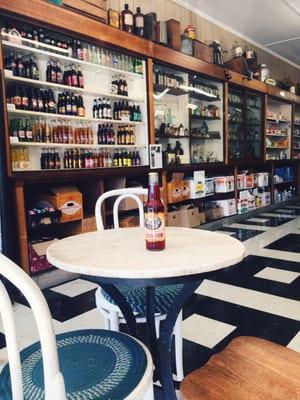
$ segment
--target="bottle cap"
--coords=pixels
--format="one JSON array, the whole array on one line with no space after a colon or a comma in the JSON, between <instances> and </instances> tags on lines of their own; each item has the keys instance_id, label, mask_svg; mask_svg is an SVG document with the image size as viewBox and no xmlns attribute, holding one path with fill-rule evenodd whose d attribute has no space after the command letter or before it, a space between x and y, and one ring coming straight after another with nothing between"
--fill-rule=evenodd
<instances>
[{"instance_id":1,"label":"bottle cap","mask_svg":"<svg viewBox=\"0 0 300 400\"><path fill-rule=\"evenodd\" d=\"M158 173L156 172L153 172L149 173L149 184L158 184Z\"/></svg>"}]
</instances>

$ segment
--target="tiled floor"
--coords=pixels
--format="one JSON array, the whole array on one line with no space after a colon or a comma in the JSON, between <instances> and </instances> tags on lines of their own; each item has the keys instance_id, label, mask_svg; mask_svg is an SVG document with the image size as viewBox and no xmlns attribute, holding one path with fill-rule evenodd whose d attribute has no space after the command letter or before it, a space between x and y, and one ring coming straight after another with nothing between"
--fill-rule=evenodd
<instances>
[{"instance_id":1,"label":"tiled floor","mask_svg":"<svg viewBox=\"0 0 300 400\"><path fill-rule=\"evenodd\" d=\"M204 280L186 306L184 310L183 335L184 339L183 348L185 374L204 364L212 354L220 350L234 337L240 335L251 335L264 338L276 342L300 352L300 204L283 207L279 205L276 209L234 224L224 226L218 232L235 237L244 242L248 255L243 262L238 265L218 272L208 280ZM57 333L74 329L85 328L104 327L103 319L95 307L94 297L95 285L83 279L76 279L70 282L43 291L49 303ZM14 306L18 324L17 328L20 335L20 345L23 347L36 340L37 336L30 309L22 301ZM5 357L5 343L0 332L0 363Z\"/></svg>"}]
</instances>

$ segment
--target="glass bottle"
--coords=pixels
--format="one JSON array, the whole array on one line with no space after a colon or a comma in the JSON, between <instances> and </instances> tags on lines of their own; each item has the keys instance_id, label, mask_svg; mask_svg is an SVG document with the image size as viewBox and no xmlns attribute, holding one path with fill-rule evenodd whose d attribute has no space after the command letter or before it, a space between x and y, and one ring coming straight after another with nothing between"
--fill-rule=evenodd
<instances>
[{"instance_id":1,"label":"glass bottle","mask_svg":"<svg viewBox=\"0 0 300 400\"><path fill-rule=\"evenodd\" d=\"M165 221L164 206L161 200L160 194L160 190L158 178L158 173L154 172L155 173L149 173L149 178L148 199L145 205L145 226L146 248L152 251L165 249Z\"/></svg>"},{"instance_id":2,"label":"glass bottle","mask_svg":"<svg viewBox=\"0 0 300 400\"><path fill-rule=\"evenodd\" d=\"M129 10L129 5L126 3L124 7L124 9L121 14L122 25L122 29L127 32L129 33L133 33L133 14L131 10Z\"/></svg>"},{"instance_id":3,"label":"glass bottle","mask_svg":"<svg viewBox=\"0 0 300 400\"><path fill-rule=\"evenodd\" d=\"M136 12L136 14L134 14L134 33L139 36L143 37L144 35L144 16L141 11L141 7L137 7Z\"/></svg>"}]
</instances>

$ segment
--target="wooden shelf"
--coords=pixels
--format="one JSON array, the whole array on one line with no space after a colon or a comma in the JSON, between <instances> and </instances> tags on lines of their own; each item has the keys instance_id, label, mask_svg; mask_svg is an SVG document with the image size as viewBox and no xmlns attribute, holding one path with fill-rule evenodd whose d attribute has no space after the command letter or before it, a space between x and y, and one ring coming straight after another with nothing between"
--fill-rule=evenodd
<instances>
[{"instance_id":1,"label":"wooden shelf","mask_svg":"<svg viewBox=\"0 0 300 400\"><path fill-rule=\"evenodd\" d=\"M191 137L187 135L182 136L176 135L155 135L155 138L166 139L187 139Z\"/></svg>"},{"instance_id":2,"label":"wooden shelf","mask_svg":"<svg viewBox=\"0 0 300 400\"><path fill-rule=\"evenodd\" d=\"M166 95L170 95L177 96L186 95L189 93L186 91L178 88L172 88L161 85L154 84L154 92L162 93L163 92L168 89L168 90L166 93Z\"/></svg>"},{"instance_id":3,"label":"wooden shelf","mask_svg":"<svg viewBox=\"0 0 300 400\"><path fill-rule=\"evenodd\" d=\"M15 50L19 53L25 55L30 55L35 54L39 56L39 58L46 60L46 61L50 59L60 61L64 65L75 64L81 66L83 71L99 71L99 69L108 72L112 74L117 74L135 77L144 79L144 74L140 74L120 69L118 69L107 66L86 61L83 61L76 58L69 57L65 55L55 53L54 51L50 51L42 49L36 47L32 47L6 40L2 40L2 44L3 46L12 50ZM38 42L32 41L35 46L39 43Z\"/></svg>"},{"instance_id":4,"label":"wooden shelf","mask_svg":"<svg viewBox=\"0 0 300 400\"><path fill-rule=\"evenodd\" d=\"M189 94L189 98L195 100L211 102L214 102L221 101L221 98L219 96L213 97L211 97L208 95L197 93L190 92Z\"/></svg>"},{"instance_id":5,"label":"wooden shelf","mask_svg":"<svg viewBox=\"0 0 300 400\"><path fill-rule=\"evenodd\" d=\"M13 82L25 84L38 87L47 88L53 89L54 91L59 90L70 92L78 94L92 96L97 97L102 97L128 101L140 102L144 102L145 100L141 98L136 98L129 96L125 96L107 93L94 90L84 89L76 87L60 84L52 83L45 81L30 79L21 77L13 76L8 76L7 71L5 74L5 80L9 82Z\"/></svg>"},{"instance_id":6,"label":"wooden shelf","mask_svg":"<svg viewBox=\"0 0 300 400\"><path fill-rule=\"evenodd\" d=\"M115 124L140 125L144 125L144 122L125 121L109 119L91 118L74 116L59 114L40 112L31 111L14 109L8 109L8 114L13 115L17 115L31 117L39 117L47 119L64 119L74 121L88 122L92 123L95 122L95 123L99 122L104 123Z\"/></svg>"},{"instance_id":7,"label":"wooden shelf","mask_svg":"<svg viewBox=\"0 0 300 400\"><path fill-rule=\"evenodd\" d=\"M11 146L16 147L27 147L50 148L68 148L91 149L135 149L146 148L149 146L143 145L144 146L132 145L112 145L90 144L67 144L57 143L35 142L11 142Z\"/></svg>"},{"instance_id":8,"label":"wooden shelf","mask_svg":"<svg viewBox=\"0 0 300 400\"><path fill-rule=\"evenodd\" d=\"M221 118L219 117L205 116L191 115L191 119L200 120L221 120Z\"/></svg>"},{"instance_id":9,"label":"wooden shelf","mask_svg":"<svg viewBox=\"0 0 300 400\"><path fill-rule=\"evenodd\" d=\"M268 118L265 119L269 122L278 123L291 123L291 121L284 120L280 120L266 117Z\"/></svg>"}]
</instances>

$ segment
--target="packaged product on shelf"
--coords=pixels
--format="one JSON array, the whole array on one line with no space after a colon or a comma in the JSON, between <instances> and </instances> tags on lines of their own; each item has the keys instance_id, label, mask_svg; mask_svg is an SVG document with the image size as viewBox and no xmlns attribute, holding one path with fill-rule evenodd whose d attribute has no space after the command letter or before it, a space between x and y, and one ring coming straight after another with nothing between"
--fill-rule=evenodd
<instances>
[{"instance_id":1,"label":"packaged product on shelf","mask_svg":"<svg viewBox=\"0 0 300 400\"><path fill-rule=\"evenodd\" d=\"M206 196L209 196L214 194L215 193L215 189L214 178L205 178L205 192Z\"/></svg>"},{"instance_id":2,"label":"packaged product on shelf","mask_svg":"<svg viewBox=\"0 0 300 400\"><path fill-rule=\"evenodd\" d=\"M167 214L167 226L174 227L178 227L182 226L181 223L181 215L179 209L174 206L173 205L171 209Z\"/></svg>"},{"instance_id":3,"label":"packaged product on shelf","mask_svg":"<svg viewBox=\"0 0 300 400\"><path fill-rule=\"evenodd\" d=\"M61 211L61 218L60 222L62 223L70 221L82 220L83 216L83 204L82 195L79 191L75 186L63 186L61 187L50 187L48 193L36 196L36 199L40 201L46 201L51 204L53 208Z\"/></svg>"},{"instance_id":4,"label":"packaged product on shelf","mask_svg":"<svg viewBox=\"0 0 300 400\"><path fill-rule=\"evenodd\" d=\"M182 173L173 173L172 176L171 181L167 183L167 191L168 203L173 203L177 202L182 201L182 189L184 185L183 180L184 174Z\"/></svg>"},{"instance_id":5,"label":"packaged product on shelf","mask_svg":"<svg viewBox=\"0 0 300 400\"><path fill-rule=\"evenodd\" d=\"M234 191L234 177L232 176L217 176L219 177L214 177L215 187L215 192L218 193L224 193Z\"/></svg>"},{"instance_id":6,"label":"packaged product on shelf","mask_svg":"<svg viewBox=\"0 0 300 400\"><path fill-rule=\"evenodd\" d=\"M205 203L206 206L210 208L214 208L217 207L221 208L223 212L223 216L227 217L228 216L235 215L237 212L236 207L236 203L235 199L227 199L225 200L209 201Z\"/></svg>"},{"instance_id":7,"label":"packaged product on shelf","mask_svg":"<svg viewBox=\"0 0 300 400\"><path fill-rule=\"evenodd\" d=\"M223 209L220 207L216 206L210 207L206 205L206 202L205 205L205 210L204 208L205 216L206 220L217 220L223 218L224 214L223 213Z\"/></svg>"},{"instance_id":8,"label":"packaged product on shelf","mask_svg":"<svg viewBox=\"0 0 300 400\"><path fill-rule=\"evenodd\" d=\"M265 187L269 185L269 173L267 172L259 172L254 174L254 186L257 187Z\"/></svg>"},{"instance_id":9,"label":"packaged product on shelf","mask_svg":"<svg viewBox=\"0 0 300 400\"><path fill-rule=\"evenodd\" d=\"M29 254L30 272L34 274L43 271L54 268L53 265L48 262L46 255L47 248L57 240L56 238L49 238L45 237L39 240L31 241L28 245Z\"/></svg>"},{"instance_id":10,"label":"packaged product on shelf","mask_svg":"<svg viewBox=\"0 0 300 400\"><path fill-rule=\"evenodd\" d=\"M194 199L199 198L205 197L207 195L206 194L206 193L205 171L194 171L193 176L194 177L185 179L189 182L190 198Z\"/></svg>"},{"instance_id":11,"label":"packaged product on shelf","mask_svg":"<svg viewBox=\"0 0 300 400\"><path fill-rule=\"evenodd\" d=\"M180 222L182 227L194 228L200 225L199 209L192 204L188 204L190 205L184 205L179 208L180 216Z\"/></svg>"}]
</instances>

